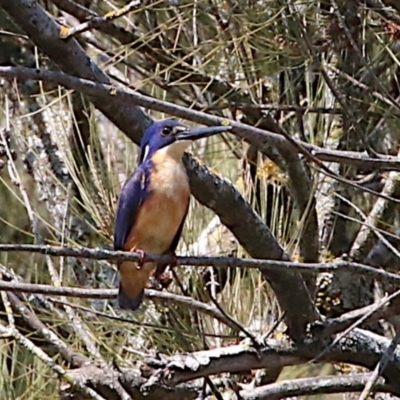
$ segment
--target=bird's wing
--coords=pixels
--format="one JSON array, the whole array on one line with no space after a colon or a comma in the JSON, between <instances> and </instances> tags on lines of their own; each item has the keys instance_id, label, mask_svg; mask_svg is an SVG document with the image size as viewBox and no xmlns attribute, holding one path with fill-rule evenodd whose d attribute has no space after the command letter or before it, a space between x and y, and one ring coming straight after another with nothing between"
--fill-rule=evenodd
<instances>
[{"instance_id":1,"label":"bird's wing","mask_svg":"<svg viewBox=\"0 0 400 400\"><path fill-rule=\"evenodd\" d=\"M186 217L188 210L189 207L187 207L184 218L183 219L173 240L170 246L169 251L174 253L176 249L182 234L182 232Z\"/></svg>"},{"instance_id":2,"label":"bird's wing","mask_svg":"<svg viewBox=\"0 0 400 400\"><path fill-rule=\"evenodd\" d=\"M123 187L118 201L114 234L114 250L124 250L124 246L127 239L134 224L140 206L145 199L148 182L146 170L140 166L139 166L126 182Z\"/></svg>"}]
</instances>

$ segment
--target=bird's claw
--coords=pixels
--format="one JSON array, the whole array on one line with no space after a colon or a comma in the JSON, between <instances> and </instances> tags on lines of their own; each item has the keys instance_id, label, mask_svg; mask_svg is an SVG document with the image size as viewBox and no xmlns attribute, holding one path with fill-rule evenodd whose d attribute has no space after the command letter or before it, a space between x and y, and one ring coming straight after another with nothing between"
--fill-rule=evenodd
<instances>
[{"instance_id":1,"label":"bird's claw","mask_svg":"<svg viewBox=\"0 0 400 400\"><path fill-rule=\"evenodd\" d=\"M150 277L149 283L148 287L156 290L160 291L169 287L172 282L173 278L171 273L172 272L167 270L163 272L158 276L154 276Z\"/></svg>"},{"instance_id":2,"label":"bird's claw","mask_svg":"<svg viewBox=\"0 0 400 400\"><path fill-rule=\"evenodd\" d=\"M147 287L151 289L158 290L156 291L161 291L163 288L162 284L158 279L153 276L149 278L148 286Z\"/></svg>"},{"instance_id":3,"label":"bird's claw","mask_svg":"<svg viewBox=\"0 0 400 400\"><path fill-rule=\"evenodd\" d=\"M137 262L137 269L141 270L146 260L146 255L144 251L140 249L136 249L134 250L139 256L139 260Z\"/></svg>"},{"instance_id":4,"label":"bird's claw","mask_svg":"<svg viewBox=\"0 0 400 400\"><path fill-rule=\"evenodd\" d=\"M172 260L170 264L169 265L169 266L171 269L178 266L178 259L176 254L174 252L172 255Z\"/></svg>"}]
</instances>

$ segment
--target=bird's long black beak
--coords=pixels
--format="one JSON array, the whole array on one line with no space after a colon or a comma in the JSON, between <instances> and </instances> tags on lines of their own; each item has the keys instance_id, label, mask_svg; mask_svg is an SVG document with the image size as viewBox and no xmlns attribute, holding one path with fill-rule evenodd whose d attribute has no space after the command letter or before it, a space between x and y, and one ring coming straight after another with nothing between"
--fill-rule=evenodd
<instances>
[{"instance_id":1,"label":"bird's long black beak","mask_svg":"<svg viewBox=\"0 0 400 400\"><path fill-rule=\"evenodd\" d=\"M178 132L175 136L176 140L195 140L211 136L216 134L219 133L225 132L231 129L231 126L215 126L213 127L205 127L189 129Z\"/></svg>"}]
</instances>

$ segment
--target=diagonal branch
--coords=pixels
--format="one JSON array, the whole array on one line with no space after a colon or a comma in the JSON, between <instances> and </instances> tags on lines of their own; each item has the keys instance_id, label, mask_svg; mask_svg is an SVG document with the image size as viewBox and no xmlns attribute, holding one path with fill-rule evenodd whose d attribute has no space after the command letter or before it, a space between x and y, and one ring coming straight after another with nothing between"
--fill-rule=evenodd
<instances>
[{"instance_id":1,"label":"diagonal branch","mask_svg":"<svg viewBox=\"0 0 400 400\"><path fill-rule=\"evenodd\" d=\"M66 39L76 36L86 31L94 29L98 29L114 20L123 16L138 8L142 4L141 0L134 0L129 3L120 9L115 11L109 12L103 16L94 17L89 20L78 25L72 28L65 27L61 30L60 35L61 38Z\"/></svg>"}]
</instances>

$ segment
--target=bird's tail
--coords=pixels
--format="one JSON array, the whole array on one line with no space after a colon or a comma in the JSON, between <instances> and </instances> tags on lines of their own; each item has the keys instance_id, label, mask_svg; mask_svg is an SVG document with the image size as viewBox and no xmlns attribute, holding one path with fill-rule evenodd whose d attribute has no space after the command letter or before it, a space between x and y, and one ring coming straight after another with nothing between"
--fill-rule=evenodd
<instances>
[{"instance_id":1,"label":"bird's tail","mask_svg":"<svg viewBox=\"0 0 400 400\"><path fill-rule=\"evenodd\" d=\"M128 295L127 291L125 291L121 283L119 284L118 301L119 307L122 309L132 310L133 311L137 310L140 306L143 300L144 290L142 290L139 294L139 295L133 297L129 295Z\"/></svg>"},{"instance_id":2,"label":"bird's tail","mask_svg":"<svg viewBox=\"0 0 400 400\"><path fill-rule=\"evenodd\" d=\"M127 309L135 311L139 308L143 300L144 290L151 275L156 267L156 264L151 262L145 263L139 270L134 262L126 261L119 265L120 280L118 297L118 301L120 308Z\"/></svg>"}]
</instances>

